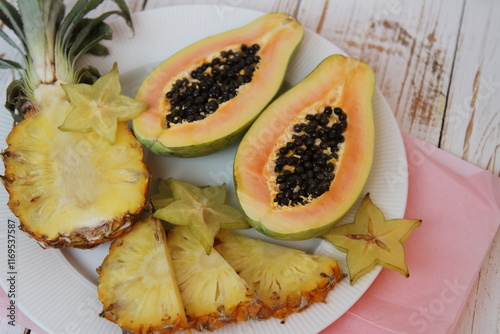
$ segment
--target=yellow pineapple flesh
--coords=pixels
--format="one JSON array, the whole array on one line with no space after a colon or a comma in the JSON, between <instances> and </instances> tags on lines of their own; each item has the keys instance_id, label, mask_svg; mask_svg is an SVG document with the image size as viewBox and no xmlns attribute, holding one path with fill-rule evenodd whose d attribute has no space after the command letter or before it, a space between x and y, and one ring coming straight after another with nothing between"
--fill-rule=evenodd
<instances>
[{"instance_id":1,"label":"yellow pineapple flesh","mask_svg":"<svg viewBox=\"0 0 500 334\"><path fill-rule=\"evenodd\" d=\"M150 174L143 161L143 152L142 147L129 130L126 122L119 123L116 137L116 141L113 145L93 132L64 132L57 129L71 109L70 103L59 85L52 85L39 88L39 92L46 92L46 96L52 96L39 105L39 112L16 125L7 138L8 147L3 154L5 169L3 180L5 186L10 195L8 205L15 215L19 217L21 228L47 247L68 247L89 248L114 238L130 228L133 218L143 209Z\"/></svg>"},{"instance_id":2,"label":"yellow pineapple flesh","mask_svg":"<svg viewBox=\"0 0 500 334\"><path fill-rule=\"evenodd\" d=\"M189 230L187 226L174 226L168 233L167 241L172 253L172 261L186 311L189 327L201 331L212 331L228 324L255 318L262 306L256 300L255 292L215 250L208 255L198 240Z\"/></svg>"},{"instance_id":3,"label":"yellow pineapple flesh","mask_svg":"<svg viewBox=\"0 0 500 334\"><path fill-rule=\"evenodd\" d=\"M215 240L214 247L219 253L257 293L260 300L265 306L258 315L262 320L271 316L280 319L284 319L290 314L302 311L315 302L324 302L327 295L344 276L336 260L324 256L309 254L299 250L286 247L251 238L226 230L221 230Z\"/></svg>"},{"instance_id":4,"label":"yellow pineapple flesh","mask_svg":"<svg viewBox=\"0 0 500 334\"><path fill-rule=\"evenodd\" d=\"M99 270L98 287L98 296L103 306L101 316L121 326L124 332L131 333L153 333L157 334L170 333L186 329L187 325L184 308L172 265L171 254L167 244L165 232L160 221L149 216L144 220L135 224L127 234L117 239L111 244L110 249Z\"/></svg>"}]
</instances>

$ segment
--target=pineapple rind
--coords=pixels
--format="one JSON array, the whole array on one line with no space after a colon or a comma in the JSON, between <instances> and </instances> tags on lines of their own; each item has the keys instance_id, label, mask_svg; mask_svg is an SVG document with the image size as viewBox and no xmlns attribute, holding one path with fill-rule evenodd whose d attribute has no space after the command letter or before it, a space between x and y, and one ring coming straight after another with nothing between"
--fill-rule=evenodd
<instances>
[{"instance_id":1,"label":"pineapple rind","mask_svg":"<svg viewBox=\"0 0 500 334\"><path fill-rule=\"evenodd\" d=\"M126 123L120 124L116 143L112 145L93 133L62 132L57 128L71 108L69 103L62 94L62 89L57 85L39 87L53 98L45 98L38 113L17 124L7 138L8 147L3 154L5 166L5 174L2 178L5 186L10 195L8 206L20 220L21 228L47 247L71 247L90 248L119 236L130 227L133 219L142 209L145 203L150 174L143 161L143 151L141 146L129 130Z\"/></svg>"},{"instance_id":2,"label":"pineapple rind","mask_svg":"<svg viewBox=\"0 0 500 334\"><path fill-rule=\"evenodd\" d=\"M208 255L203 247L186 226L176 226L168 231L167 241L171 250L173 267L176 274L177 280L186 311L189 327L198 331L212 331L227 324L255 318L262 306L256 299L255 293L224 259L214 250Z\"/></svg>"},{"instance_id":3,"label":"pineapple rind","mask_svg":"<svg viewBox=\"0 0 500 334\"><path fill-rule=\"evenodd\" d=\"M258 294L260 301L265 305L259 314L260 319L271 317L282 319L293 313L301 312L312 304L318 302L324 302L327 295L344 276L336 260L320 255L311 255L299 250L273 244L260 240L254 239L226 230L221 230L216 238L214 247L220 254Z\"/></svg>"},{"instance_id":4,"label":"pineapple rind","mask_svg":"<svg viewBox=\"0 0 500 334\"><path fill-rule=\"evenodd\" d=\"M140 222L136 223L129 233L113 242L110 247L109 253L103 262L99 270L98 287L98 296L103 306L103 310L100 316L114 322L130 333L172 333L176 331L186 329L187 325L184 308L174 273L170 255L170 251L167 245L165 232L159 221L150 217Z\"/></svg>"}]
</instances>

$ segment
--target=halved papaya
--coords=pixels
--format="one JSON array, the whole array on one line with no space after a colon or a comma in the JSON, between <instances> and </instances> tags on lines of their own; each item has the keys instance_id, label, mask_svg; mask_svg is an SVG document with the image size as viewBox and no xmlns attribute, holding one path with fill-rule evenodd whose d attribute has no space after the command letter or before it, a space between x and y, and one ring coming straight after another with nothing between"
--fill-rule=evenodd
<instances>
[{"instance_id":1,"label":"halved papaya","mask_svg":"<svg viewBox=\"0 0 500 334\"><path fill-rule=\"evenodd\" d=\"M145 78L138 91L135 98L150 105L150 109L133 120L133 129L136 136L149 150L160 155L186 157L203 156L220 150L230 145L242 132L246 130L277 93L283 81L286 69L294 51L301 42L304 32L299 22L287 14L270 12L242 27L206 38L189 46L175 54L160 64Z\"/></svg>"},{"instance_id":2,"label":"halved papaya","mask_svg":"<svg viewBox=\"0 0 500 334\"><path fill-rule=\"evenodd\" d=\"M360 59L338 55L332 55L324 60L311 74L271 103L253 124L243 138L237 150L234 163L234 175L237 197L250 224L260 232L273 238L287 240L303 240L321 235L342 218L357 200L367 180L372 164L374 152L374 122L372 108L372 100L375 84L374 74L370 66Z\"/></svg>"}]
</instances>

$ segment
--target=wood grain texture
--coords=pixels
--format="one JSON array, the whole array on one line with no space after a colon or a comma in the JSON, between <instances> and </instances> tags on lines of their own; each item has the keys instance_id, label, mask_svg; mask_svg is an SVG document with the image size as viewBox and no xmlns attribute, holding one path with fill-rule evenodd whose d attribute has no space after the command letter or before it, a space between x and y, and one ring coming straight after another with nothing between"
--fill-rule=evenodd
<instances>
[{"instance_id":1,"label":"wood grain texture","mask_svg":"<svg viewBox=\"0 0 500 334\"><path fill-rule=\"evenodd\" d=\"M365 59L374 69L379 87L388 100L402 130L408 132L437 146L439 141L446 99L450 78L462 8L460 2L449 0L414 2L395 0L371 1L315 1L313 6L309 1L302 1L298 16L299 20L307 27L322 35L344 50L347 54Z\"/></svg>"},{"instance_id":2,"label":"wood grain texture","mask_svg":"<svg viewBox=\"0 0 500 334\"><path fill-rule=\"evenodd\" d=\"M500 176L500 67L498 63L500 55L500 2L496 1L468 1L466 5L453 72L453 81L450 87L449 100L443 131L442 148L447 151L494 173Z\"/></svg>"},{"instance_id":3,"label":"wood grain texture","mask_svg":"<svg viewBox=\"0 0 500 334\"><path fill-rule=\"evenodd\" d=\"M496 175L500 175L500 68L498 64L500 57L500 20L500 3L496 1L468 1L465 6L450 88L442 135L441 148L478 166L490 170ZM500 262L500 233L497 233L490 251L481 269L477 283L472 292L467 306L456 330L456 334L481 333L500 333L500 327Z\"/></svg>"},{"instance_id":4,"label":"wood grain texture","mask_svg":"<svg viewBox=\"0 0 500 334\"><path fill-rule=\"evenodd\" d=\"M500 333L500 297L498 292L500 291L500 233L497 233L496 237L480 271L478 279L472 291L464 311L455 331L455 334L484 333Z\"/></svg>"},{"instance_id":5,"label":"wood grain texture","mask_svg":"<svg viewBox=\"0 0 500 334\"><path fill-rule=\"evenodd\" d=\"M219 7L219 11L222 13L226 13L230 14L230 9L224 7L237 7L257 10L263 12L283 12L295 15L298 8L299 2L298 0L282 0L278 1L260 0L245 1L243 0L148 0L144 9L150 9L168 6L178 5L199 4L211 4Z\"/></svg>"}]
</instances>

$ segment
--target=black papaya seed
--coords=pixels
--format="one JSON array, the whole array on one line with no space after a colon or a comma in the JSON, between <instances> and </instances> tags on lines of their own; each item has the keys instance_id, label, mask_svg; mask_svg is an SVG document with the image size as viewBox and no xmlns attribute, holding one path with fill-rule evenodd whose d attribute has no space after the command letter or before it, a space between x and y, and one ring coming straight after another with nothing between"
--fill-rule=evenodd
<instances>
[{"instance_id":1,"label":"black papaya seed","mask_svg":"<svg viewBox=\"0 0 500 334\"><path fill-rule=\"evenodd\" d=\"M338 152L345 139L343 134L347 126L347 116L340 107L325 106L322 110L306 115L303 121L292 125L289 130L292 134L292 140L287 142L277 149L275 162L276 182L279 186L274 201L281 206L288 206L305 205L312 200L320 196L328 190L334 178L335 162L338 158Z\"/></svg>"},{"instance_id":2,"label":"black papaya seed","mask_svg":"<svg viewBox=\"0 0 500 334\"><path fill-rule=\"evenodd\" d=\"M171 123L177 123L198 121L203 119L208 115L217 111L221 103L227 102L236 96L239 87L252 81L253 74L257 68L260 58L257 53L260 49L260 45L256 44L249 46L242 44L238 50L229 49L220 51L219 56L214 58L209 62L203 63L191 71L188 76L178 80L173 84L171 89L165 94L165 98L170 101L171 108L166 117L167 127L171 127ZM187 114L183 111L190 107L193 103L200 107L196 112Z\"/></svg>"}]
</instances>

